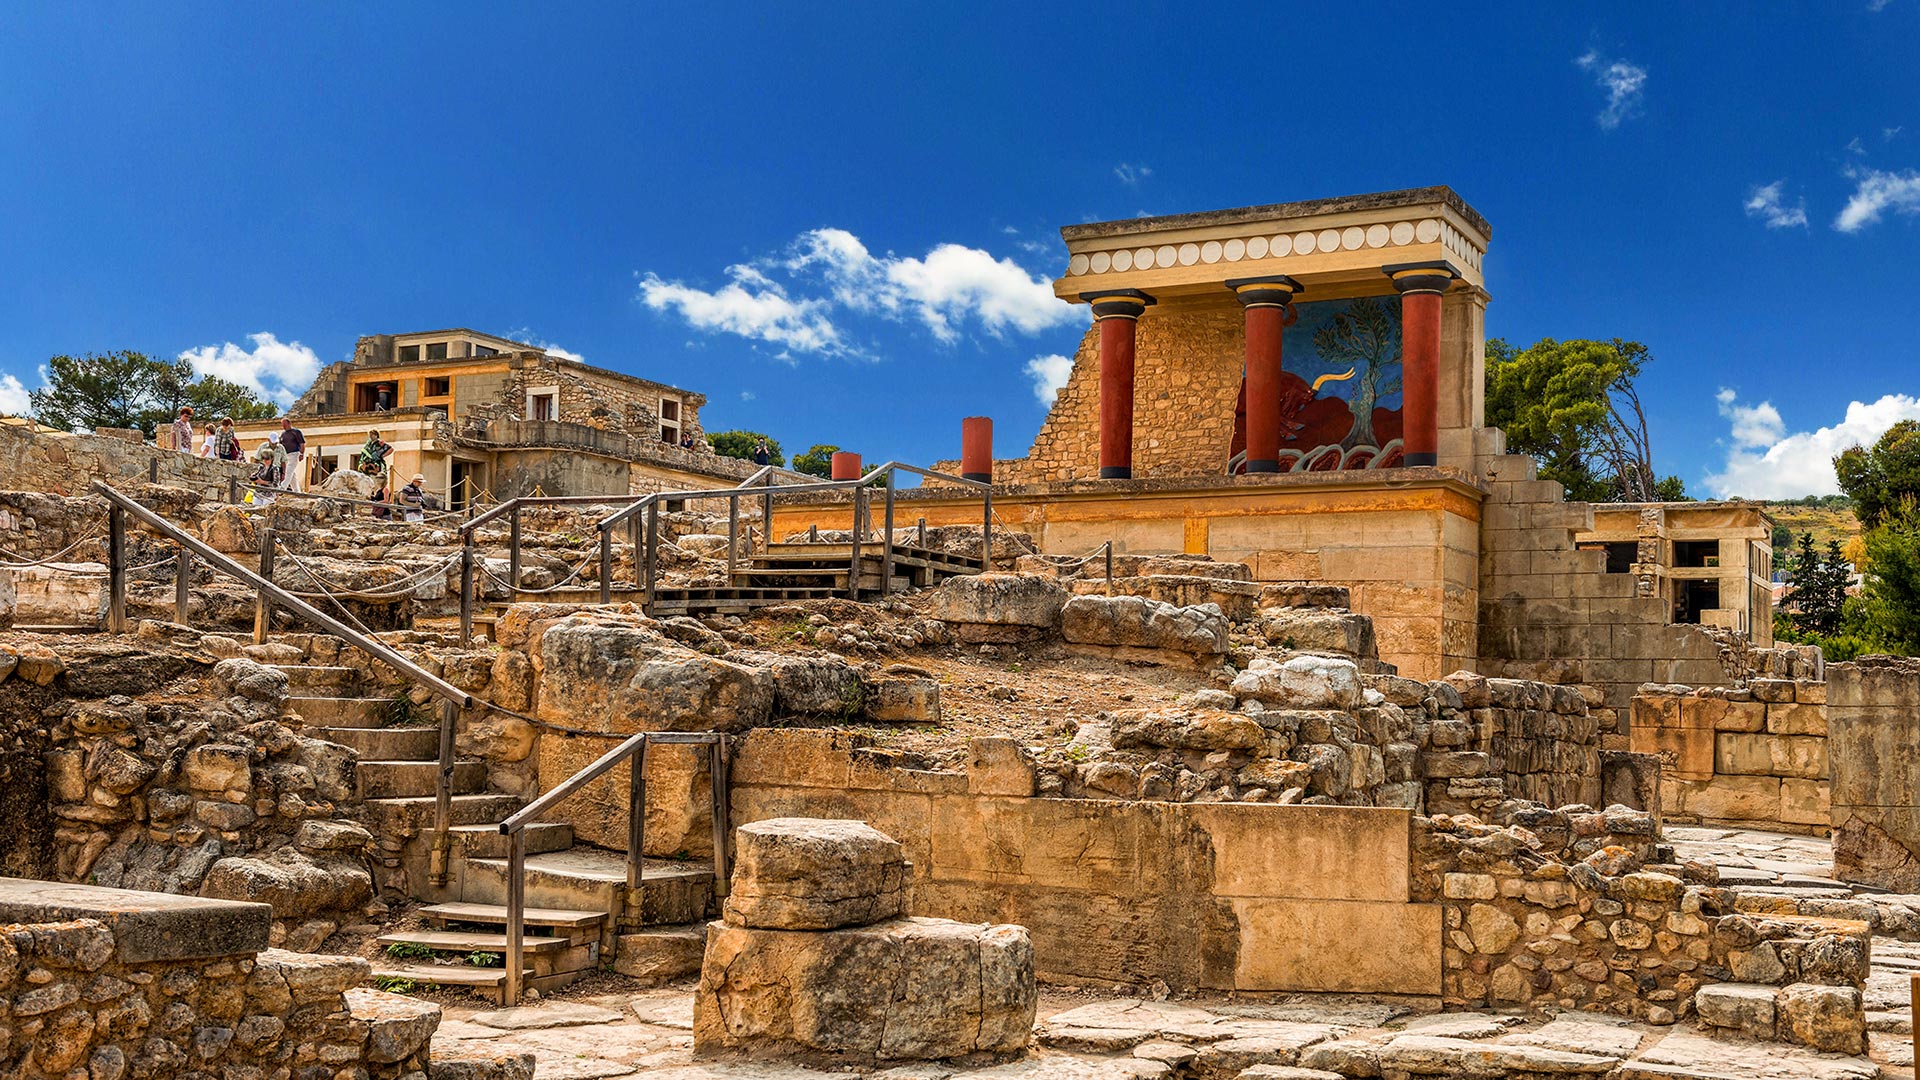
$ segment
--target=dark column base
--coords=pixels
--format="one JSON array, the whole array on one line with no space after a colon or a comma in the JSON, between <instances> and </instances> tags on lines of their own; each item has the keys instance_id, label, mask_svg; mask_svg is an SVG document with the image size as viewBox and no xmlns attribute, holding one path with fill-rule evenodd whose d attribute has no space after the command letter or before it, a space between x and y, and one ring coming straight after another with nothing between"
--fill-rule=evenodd
<instances>
[{"instance_id":1,"label":"dark column base","mask_svg":"<svg viewBox=\"0 0 1920 1080\"><path fill-rule=\"evenodd\" d=\"M1408 466L1437 466L1437 454L1429 451L1424 453L1403 453L1403 465Z\"/></svg>"},{"instance_id":2,"label":"dark column base","mask_svg":"<svg viewBox=\"0 0 1920 1080\"><path fill-rule=\"evenodd\" d=\"M1132 473L1131 466L1101 466L1100 473L1100 479L1132 479Z\"/></svg>"},{"instance_id":3,"label":"dark column base","mask_svg":"<svg viewBox=\"0 0 1920 1080\"><path fill-rule=\"evenodd\" d=\"M961 475L963 479L971 481L990 482L992 478L991 473L979 472L963 472Z\"/></svg>"},{"instance_id":4,"label":"dark column base","mask_svg":"<svg viewBox=\"0 0 1920 1080\"><path fill-rule=\"evenodd\" d=\"M1278 460L1249 460L1246 464L1245 473L1276 473L1280 472Z\"/></svg>"}]
</instances>

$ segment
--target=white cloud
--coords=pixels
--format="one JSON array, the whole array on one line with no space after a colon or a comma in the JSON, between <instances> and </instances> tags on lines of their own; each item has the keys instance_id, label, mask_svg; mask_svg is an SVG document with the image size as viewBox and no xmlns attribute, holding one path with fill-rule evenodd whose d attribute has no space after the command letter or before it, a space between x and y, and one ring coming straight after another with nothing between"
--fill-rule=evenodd
<instances>
[{"instance_id":1,"label":"white cloud","mask_svg":"<svg viewBox=\"0 0 1920 1080\"><path fill-rule=\"evenodd\" d=\"M1882 132L1883 141L1890 141L1899 135L1903 130L1903 126L1883 127Z\"/></svg>"},{"instance_id":2,"label":"white cloud","mask_svg":"<svg viewBox=\"0 0 1920 1080\"><path fill-rule=\"evenodd\" d=\"M543 340L528 327L524 326L508 331L504 336L512 340L523 342L558 358L584 364L585 359L583 355L564 348L554 343Z\"/></svg>"},{"instance_id":3,"label":"white cloud","mask_svg":"<svg viewBox=\"0 0 1920 1080\"><path fill-rule=\"evenodd\" d=\"M1784 181L1776 181L1770 184L1754 187L1744 205L1747 216L1759 218L1770 228L1806 227L1808 221L1803 197L1791 206L1786 204L1783 195Z\"/></svg>"},{"instance_id":4,"label":"white cloud","mask_svg":"<svg viewBox=\"0 0 1920 1080\"><path fill-rule=\"evenodd\" d=\"M1867 10L1871 12L1878 12L1884 10L1889 4L1891 0L1867 0Z\"/></svg>"},{"instance_id":5,"label":"white cloud","mask_svg":"<svg viewBox=\"0 0 1920 1080\"><path fill-rule=\"evenodd\" d=\"M1838 493L1839 488L1831 460L1842 451L1857 445L1870 445L1898 421L1910 419L1920 420L1920 398L1904 394L1888 394L1871 403L1851 401L1841 422L1812 431L1787 434L1777 411L1767 402L1754 406L1739 405L1732 391L1722 389L1717 396L1721 414L1730 420L1732 440L1723 471L1707 475L1704 486L1717 497L1787 498Z\"/></svg>"},{"instance_id":6,"label":"white cloud","mask_svg":"<svg viewBox=\"0 0 1920 1080\"><path fill-rule=\"evenodd\" d=\"M1115 176L1125 185L1131 187L1138 187L1141 181L1152 175L1152 169L1144 164L1122 162L1114 168Z\"/></svg>"},{"instance_id":7,"label":"white cloud","mask_svg":"<svg viewBox=\"0 0 1920 1080\"><path fill-rule=\"evenodd\" d=\"M1058 354L1049 354L1032 358L1025 364L1024 371L1033 381L1033 387L1036 397L1043 406L1051 407L1058 392L1068 382L1073 366L1073 358Z\"/></svg>"},{"instance_id":8,"label":"white cloud","mask_svg":"<svg viewBox=\"0 0 1920 1080\"><path fill-rule=\"evenodd\" d=\"M1597 86L1607 93L1607 104L1597 116L1598 124L1605 130L1615 129L1627 118L1638 115L1648 74L1645 68L1624 60L1609 60L1601 56L1597 50L1590 50L1575 60L1577 66L1593 75Z\"/></svg>"},{"instance_id":9,"label":"white cloud","mask_svg":"<svg viewBox=\"0 0 1920 1080\"><path fill-rule=\"evenodd\" d=\"M1849 171L1848 175L1856 181L1856 189L1834 222L1834 229L1851 234L1880 221L1883 213L1888 210L1905 215L1920 215L1920 171L1908 170L1902 173L1870 169Z\"/></svg>"},{"instance_id":10,"label":"white cloud","mask_svg":"<svg viewBox=\"0 0 1920 1080\"><path fill-rule=\"evenodd\" d=\"M198 376L214 376L246 387L265 398L288 404L309 387L322 365L317 353L297 341L280 342L274 334L264 332L247 335L254 348L247 349L230 342L181 351L177 358L187 361Z\"/></svg>"},{"instance_id":11,"label":"white cloud","mask_svg":"<svg viewBox=\"0 0 1920 1080\"><path fill-rule=\"evenodd\" d=\"M641 283L641 298L656 310L674 310L698 329L733 333L786 346L791 352L860 355L833 320L841 311L918 322L942 342L955 342L970 322L996 337L1012 332L1032 334L1073 323L1083 316L1054 295L1047 279L1029 273L1010 258L997 258L985 250L952 243L938 244L922 257L875 254L853 233L836 227L804 232L782 255L727 268L731 283L712 293L646 274Z\"/></svg>"},{"instance_id":12,"label":"white cloud","mask_svg":"<svg viewBox=\"0 0 1920 1080\"><path fill-rule=\"evenodd\" d=\"M666 281L649 272L641 280L639 298L654 311L675 311L694 329L728 333L781 346L789 352L837 354L849 351L842 335L828 315L828 301L789 298L781 287L752 266L736 265L726 269L731 282L715 291L705 291L674 281Z\"/></svg>"},{"instance_id":13,"label":"white cloud","mask_svg":"<svg viewBox=\"0 0 1920 1080\"><path fill-rule=\"evenodd\" d=\"M1859 136L1854 136L1844 149L1848 152L1857 155L1865 155L1867 152L1861 139Z\"/></svg>"},{"instance_id":14,"label":"white cloud","mask_svg":"<svg viewBox=\"0 0 1920 1080\"><path fill-rule=\"evenodd\" d=\"M0 376L0 414L19 416L27 414L31 408L28 390L17 377L11 374Z\"/></svg>"},{"instance_id":15,"label":"white cloud","mask_svg":"<svg viewBox=\"0 0 1920 1080\"><path fill-rule=\"evenodd\" d=\"M742 390L739 394L740 400L744 402L748 401L752 401L756 399L756 395L751 390Z\"/></svg>"}]
</instances>

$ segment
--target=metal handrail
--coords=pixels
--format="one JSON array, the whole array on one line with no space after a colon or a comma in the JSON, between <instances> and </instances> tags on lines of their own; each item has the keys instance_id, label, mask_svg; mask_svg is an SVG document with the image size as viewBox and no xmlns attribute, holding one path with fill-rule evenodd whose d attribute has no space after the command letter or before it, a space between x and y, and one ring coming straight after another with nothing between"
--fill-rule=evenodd
<instances>
[{"instance_id":1,"label":"metal handrail","mask_svg":"<svg viewBox=\"0 0 1920 1080\"><path fill-rule=\"evenodd\" d=\"M125 516L130 515L179 546L181 557L176 579L176 619L184 625L188 607L190 556L197 556L217 570L256 588L255 641L265 641L273 606L283 608L319 626L387 664L441 697L436 795L436 830L429 875L444 882L451 845L451 808L455 729L459 710L476 704L473 695L423 668L393 648L322 611L271 581L274 547L271 528L261 530L261 571L252 571L101 480L91 486L109 502L109 633L125 632L127 600L126 535Z\"/></svg>"},{"instance_id":2,"label":"metal handrail","mask_svg":"<svg viewBox=\"0 0 1920 1080\"><path fill-rule=\"evenodd\" d=\"M638 732L498 824L499 831L508 837L507 900L504 1006L517 1006L524 981L525 827L541 820L548 811L627 760L632 760L628 783L628 836L626 868L626 903L643 905L644 860L646 765L649 745L708 745L714 855L714 895L724 897L728 890L727 852L728 816L726 736L719 732Z\"/></svg>"}]
</instances>

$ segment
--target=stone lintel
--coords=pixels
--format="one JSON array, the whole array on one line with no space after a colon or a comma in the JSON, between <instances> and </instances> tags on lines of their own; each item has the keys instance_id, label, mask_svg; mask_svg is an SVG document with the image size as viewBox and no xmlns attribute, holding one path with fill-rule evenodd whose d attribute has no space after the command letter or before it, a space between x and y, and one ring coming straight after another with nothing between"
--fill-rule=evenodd
<instances>
[{"instance_id":1,"label":"stone lintel","mask_svg":"<svg viewBox=\"0 0 1920 1080\"><path fill-rule=\"evenodd\" d=\"M115 935L117 959L124 963L200 959L256 953L268 948L273 912L268 904L212 899L17 878L0 878L0 924L56 922L91 918L105 924Z\"/></svg>"}]
</instances>

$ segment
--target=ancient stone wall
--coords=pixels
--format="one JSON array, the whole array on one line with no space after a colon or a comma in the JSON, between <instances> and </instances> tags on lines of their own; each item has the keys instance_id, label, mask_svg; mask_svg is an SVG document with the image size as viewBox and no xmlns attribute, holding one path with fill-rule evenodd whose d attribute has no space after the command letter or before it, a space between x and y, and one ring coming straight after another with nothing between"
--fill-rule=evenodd
<instances>
[{"instance_id":1,"label":"ancient stone wall","mask_svg":"<svg viewBox=\"0 0 1920 1080\"><path fill-rule=\"evenodd\" d=\"M1408 811L1378 808L1116 801L1035 797L1033 766L1000 740L981 740L966 773L919 771L849 731L757 729L739 744L730 780L735 824L782 817L826 817L865 820L903 844L914 873L911 913L970 922L1013 923L1030 929L1037 973L1044 981L1131 986L1157 979L1174 988L1435 994L1439 989L1439 907L1409 903Z\"/></svg>"},{"instance_id":2,"label":"ancient stone wall","mask_svg":"<svg viewBox=\"0 0 1920 1080\"><path fill-rule=\"evenodd\" d=\"M1745 686L1729 688L1645 687L1631 699L1632 749L1661 757L1661 809L1667 821L1722 824L1823 833L1829 828L1828 684L1820 681L1756 678Z\"/></svg>"},{"instance_id":3,"label":"ancient stone wall","mask_svg":"<svg viewBox=\"0 0 1920 1080\"><path fill-rule=\"evenodd\" d=\"M8 1022L0 1027L0 1074L20 1080L193 1076L350 1076L386 1080L424 1076L429 1066L429 1042L440 1021L438 1005L358 987L368 977L368 963L357 957L305 955L266 948L267 914L264 905L190 901L105 889L10 882L0 888L0 1002L7 1006ZM515 1062L530 1076L531 1059Z\"/></svg>"},{"instance_id":4,"label":"ancient stone wall","mask_svg":"<svg viewBox=\"0 0 1920 1080\"><path fill-rule=\"evenodd\" d=\"M1643 595L1634 575L1605 573L1605 552L1575 550L1573 534L1593 529L1591 505L1567 501L1561 484L1537 479L1537 465L1529 456L1497 454L1481 456L1480 471L1489 479L1491 495L1481 509L1479 670L1484 674L1599 687L1604 699L1595 706L1614 731L1625 735L1631 697L1644 682L1710 687L1730 682L1716 639L1701 626L1669 624L1668 604L1657 596Z\"/></svg>"},{"instance_id":5,"label":"ancient stone wall","mask_svg":"<svg viewBox=\"0 0 1920 1080\"><path fill-rule=\"evenodd\" d=\"M1580 688L1508 679L1489 679L1462 671L1443 681L1458 697L1444 701L1448 708L1428 726L1422 760L1426 813L1448 813L1479 805L1490 796L1529 800L1553 806L1602 804L1599 724Z\"/></svg>"},{"instance_id":6,"label":"ancient stone wall","mask_svg":"<svg viewBox=\"0 0 1920 1080\"><path fill-rule=\"evenodd\" d=\"M1592 1009L1668 1024L1695 1012L1713 1026L1742 1027L1727 1006L1742 994L1766 1000L1764 1031L1756 1018L1746 1033L1774 1039L1776 997L1781 1011L1778 1036L1826 1050L1857 1054L1864 1048L1865 1018L1862 993L1869 966L1869 926L1853 920L1735 913L1733 893L1685 881L1688 868L1645 868L1657 852L1651 816L1615 808L1602 813L1582 807L1522 812L1504 829L1468 819L1415 819L1413 900L1442 903L1447 937L1443 955L1444 998L1449 1005Z\"/></svg>"},{"instance_id":7,"label":"ancient stone wall","mask_svg":"<svg viewBox=\"0 0 1920 1080\"><path fill-rule=\"evenodd\" d=\"M1871 657L1828 667L1828 745L1832 784L1831 805L1835 874L1841 879L1904 893L1920 892L1920 783L1920 659Z\"/></svg>"},{"instance_id":8,"label":"ancient stone wall","mask_svg":"<svg viewBox=\"0 0 1920 1080\"><path fill-rule=\"evenodd\" d=\"M226 499L229 477L246 481L253 466L202 459L194 454L171 451L117 437L63 433L41 428L34 430L17 423L0 423L0 490L71 495L85 494L91 482L97 479L120 485L146 481L156 460L160 484L190 489L210 498Z\"/></svg>"}]
</instances>

